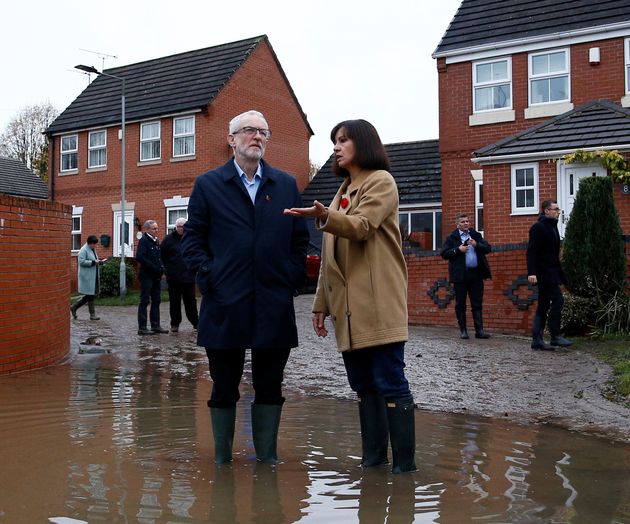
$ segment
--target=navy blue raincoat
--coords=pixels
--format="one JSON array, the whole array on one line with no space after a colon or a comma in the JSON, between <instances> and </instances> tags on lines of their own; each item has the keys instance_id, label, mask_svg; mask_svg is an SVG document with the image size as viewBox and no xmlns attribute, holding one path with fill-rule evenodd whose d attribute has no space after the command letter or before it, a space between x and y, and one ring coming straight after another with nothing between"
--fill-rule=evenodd
<instances>
[{"instance_id":1,"label":"navy blue raincoat","mask_svg":"<svg viewBox=\"0 0 630 524\"><path fill-rule=\"evenodd\" d=\"M254 206L240 178L232 159L226 164L197 178L188 204L188 220L185 224L182 248L185 263L196 275L197 285L202 294L198 332L198 345L218 349L255 348L291 348L298 346L293 297L304 286L306 255L309 236L304 218L282 215L285 208L302 207L302 201L294 178L262 161L262 176Z\"/></svg>"}]
</instances>

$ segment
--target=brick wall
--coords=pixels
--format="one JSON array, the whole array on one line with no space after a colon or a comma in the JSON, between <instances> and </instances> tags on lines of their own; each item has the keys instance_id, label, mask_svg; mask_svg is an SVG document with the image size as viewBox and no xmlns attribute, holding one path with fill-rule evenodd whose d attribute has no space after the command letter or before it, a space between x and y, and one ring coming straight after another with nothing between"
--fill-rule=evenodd
<instances>
[{"instance_id":1,"label":"brick wall","mask_svg":"<svg viewBox=\"0 0 630 524\"><path fill-rule=\"evenodd\" d=\"M525 244L508 244L499 246L493 245L493 252L487 256L493 278L485 281L483 308L484 326L490 333L513 333L528 334L530 330L530 323L536 307L536 290L527 286L526 279ZM448 262L435 253L429 253L416 250L405 250L409 276L408 299L410 324L422 325L457 326L454 307L455 301L448 279ZM474 329L469 304L467 314L469 329Z\"/></svg>"},{"instance_id":2,"label":"brick wall","mask_svg":"<svg viewBox=\"0 0 630 524\"><path fill-rule=\"evenodd\" d=\"M139 122L130 122L126 127L126 199L128 212L133 207L135 217L142 223L148 219L156 220L160 227L159 237L165 236L166 211L163 200L176 196L189 197L196 177L209 170L225 163L232 155L227 143L228 123L237 114L252 109L261 111L266 117L273 134L268 144L265 158L272 166L286 171L295 176L300 191L307 185L309 172L309 146L310 132L292 92L268 44L264 41L234 74L214 101L204 111L195 113L196 145L194 158L183 160L172 160L172 118L161 118L162 158L158 163L139 165ZM114 238L112 204L120 204L120 179L121 142L118 138L119 125L107 129L107 168L87 172L87 132L79 132L78 174L59 176L60 148L60 137L55 137L54 156L50 162L54 179L54 200L83 207L82 242L92 233L98 237L107 234ZM108 248L98 246L99 257L111 256L113 252L113 241ZM76 257L72 257L72 288L76 289Z\"/></svg>"},{"instance_id":3,"label":"brick wall","mask_svg":"<svg viewBox=\"0 0 630 524\"><path fill-rule=\"evenodd\" d=\"M63 359L70 350L69 298L70 294L70 260L68 254L71 223L71 207L47 201L13 197L0 194L0 374L16 372L43 367Z\"/></svg>"}]
</instances>

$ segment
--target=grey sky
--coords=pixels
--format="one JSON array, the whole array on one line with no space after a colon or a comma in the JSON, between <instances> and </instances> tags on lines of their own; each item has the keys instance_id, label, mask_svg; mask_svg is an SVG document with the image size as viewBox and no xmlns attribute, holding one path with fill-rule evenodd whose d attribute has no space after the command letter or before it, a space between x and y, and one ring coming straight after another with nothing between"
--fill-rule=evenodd
<instances>
[{"instance_id":1,"label":"grey sky","mask_svg":"<svg viewBox=\"0 0 630 524\"><path fill-rule=\"evenodd\" d=\"M192 0L180 3L161 0L111 0L105 3L82 0L67 0L61 3L23 0L4 4L0 45L3 50L3 80L0 84L0 132L23 107L49 101L60 111L66 108L87 85L87 77L72 69L81 62L102 69L103 63L99 56L82 49L118 56L104 60L105 69L260 35L267 35L315 133L310 143L310 157L315 163L323 164L333 150L327 134L338 121L350 118L365 118L375 125L385 143L438 138L437 70L431 55L460 4L460 0L442 0L436 4L417 0L327 0L304 2L284 0L219 2Z\"/></svg>"}]
</instances>

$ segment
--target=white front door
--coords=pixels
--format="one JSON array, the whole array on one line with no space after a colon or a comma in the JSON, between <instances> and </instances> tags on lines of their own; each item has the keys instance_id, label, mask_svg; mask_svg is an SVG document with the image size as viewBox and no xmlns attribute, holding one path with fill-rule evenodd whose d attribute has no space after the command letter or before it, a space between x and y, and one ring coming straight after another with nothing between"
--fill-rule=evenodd
<instances>
[{"instance_id":1,"label":"white front door","mask_svg":"<svg viewBox=\"0 0 630 524\"><path fill-rule=\"evenodd\" d=\"M559 180L558 203L561 208L561 214L559 218L558 228L561 237L564 237L566 228L578 191L580 181L586 177L595 176L607 176L607 171L600 165L592 165L586 166L582 164L572 165L567 165L561 164Z\"/></svg>"},{"instance_id":2,"label":"white front door","mask_svg":"<svg viewBox=\"0 0 630 524\"><path fill-rule=\"evenodd\" d=\"M133 211L125 211L124 243L125 249L125 257L133 257L133 237L131 234L133 231ZM114 211L114 222L113 255L116 257L120 257L121 249L120 250L121 242L121 233L122 229L121 224L121 219L122 213L119 211Z\"/></svg>"}]
</instances>

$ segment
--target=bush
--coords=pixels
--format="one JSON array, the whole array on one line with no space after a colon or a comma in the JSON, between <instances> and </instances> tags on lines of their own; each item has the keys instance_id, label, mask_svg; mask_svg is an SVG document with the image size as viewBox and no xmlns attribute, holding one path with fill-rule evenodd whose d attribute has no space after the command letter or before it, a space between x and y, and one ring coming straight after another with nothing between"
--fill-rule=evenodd
<instances>
[{"instance_id":1,"label":"bush","mask_svg":"<svg viewBox=\"0 0 630 524\"><path fill-rule=\"evenodd\" d=\"M563 264L571 293L583 297L597 296L602 304L616 294L624 294L626 287L626 267L623 238L618 214L614 206L611 177L588 177L581 181L570 219L567 225L562 254Z\"/></svg>"},{"instance_id":2,"label":"bush","mask_svg":"<svg viewBox=\"0 0 630 524\"><path fill-rule=\"evenodd\" d=\"M100 286L99 288L101 296L120 296L120 259L118 258L107 261L100 269ZM135 271L131 263L126 262L126 287L130 288L133 284L136 278Z\"/></svg>"},{"instance_id":3,"label":"bush","mask_svg":"<svg viewBox=\"0 0 630 524\"><path fill-rule=\"evenodd\" d=\"M569 293L564 293L564 305L562 310L561 329L568 335L585 335L592 332L596 323L598 306L597 300L592 297L588 298L579 296Z\"/></svg>"},{"instance_id":4,"label":"bush","mask_svg":"<svg viewBox=\"0 0 630 524\"><path fill-rule=\"evenodd\" d=\"M626 295L615 294L604 304L597 309L597 322L598 330L601 334L620 333L630 334L630 296Z\"/></svg>"}]
</instances>

